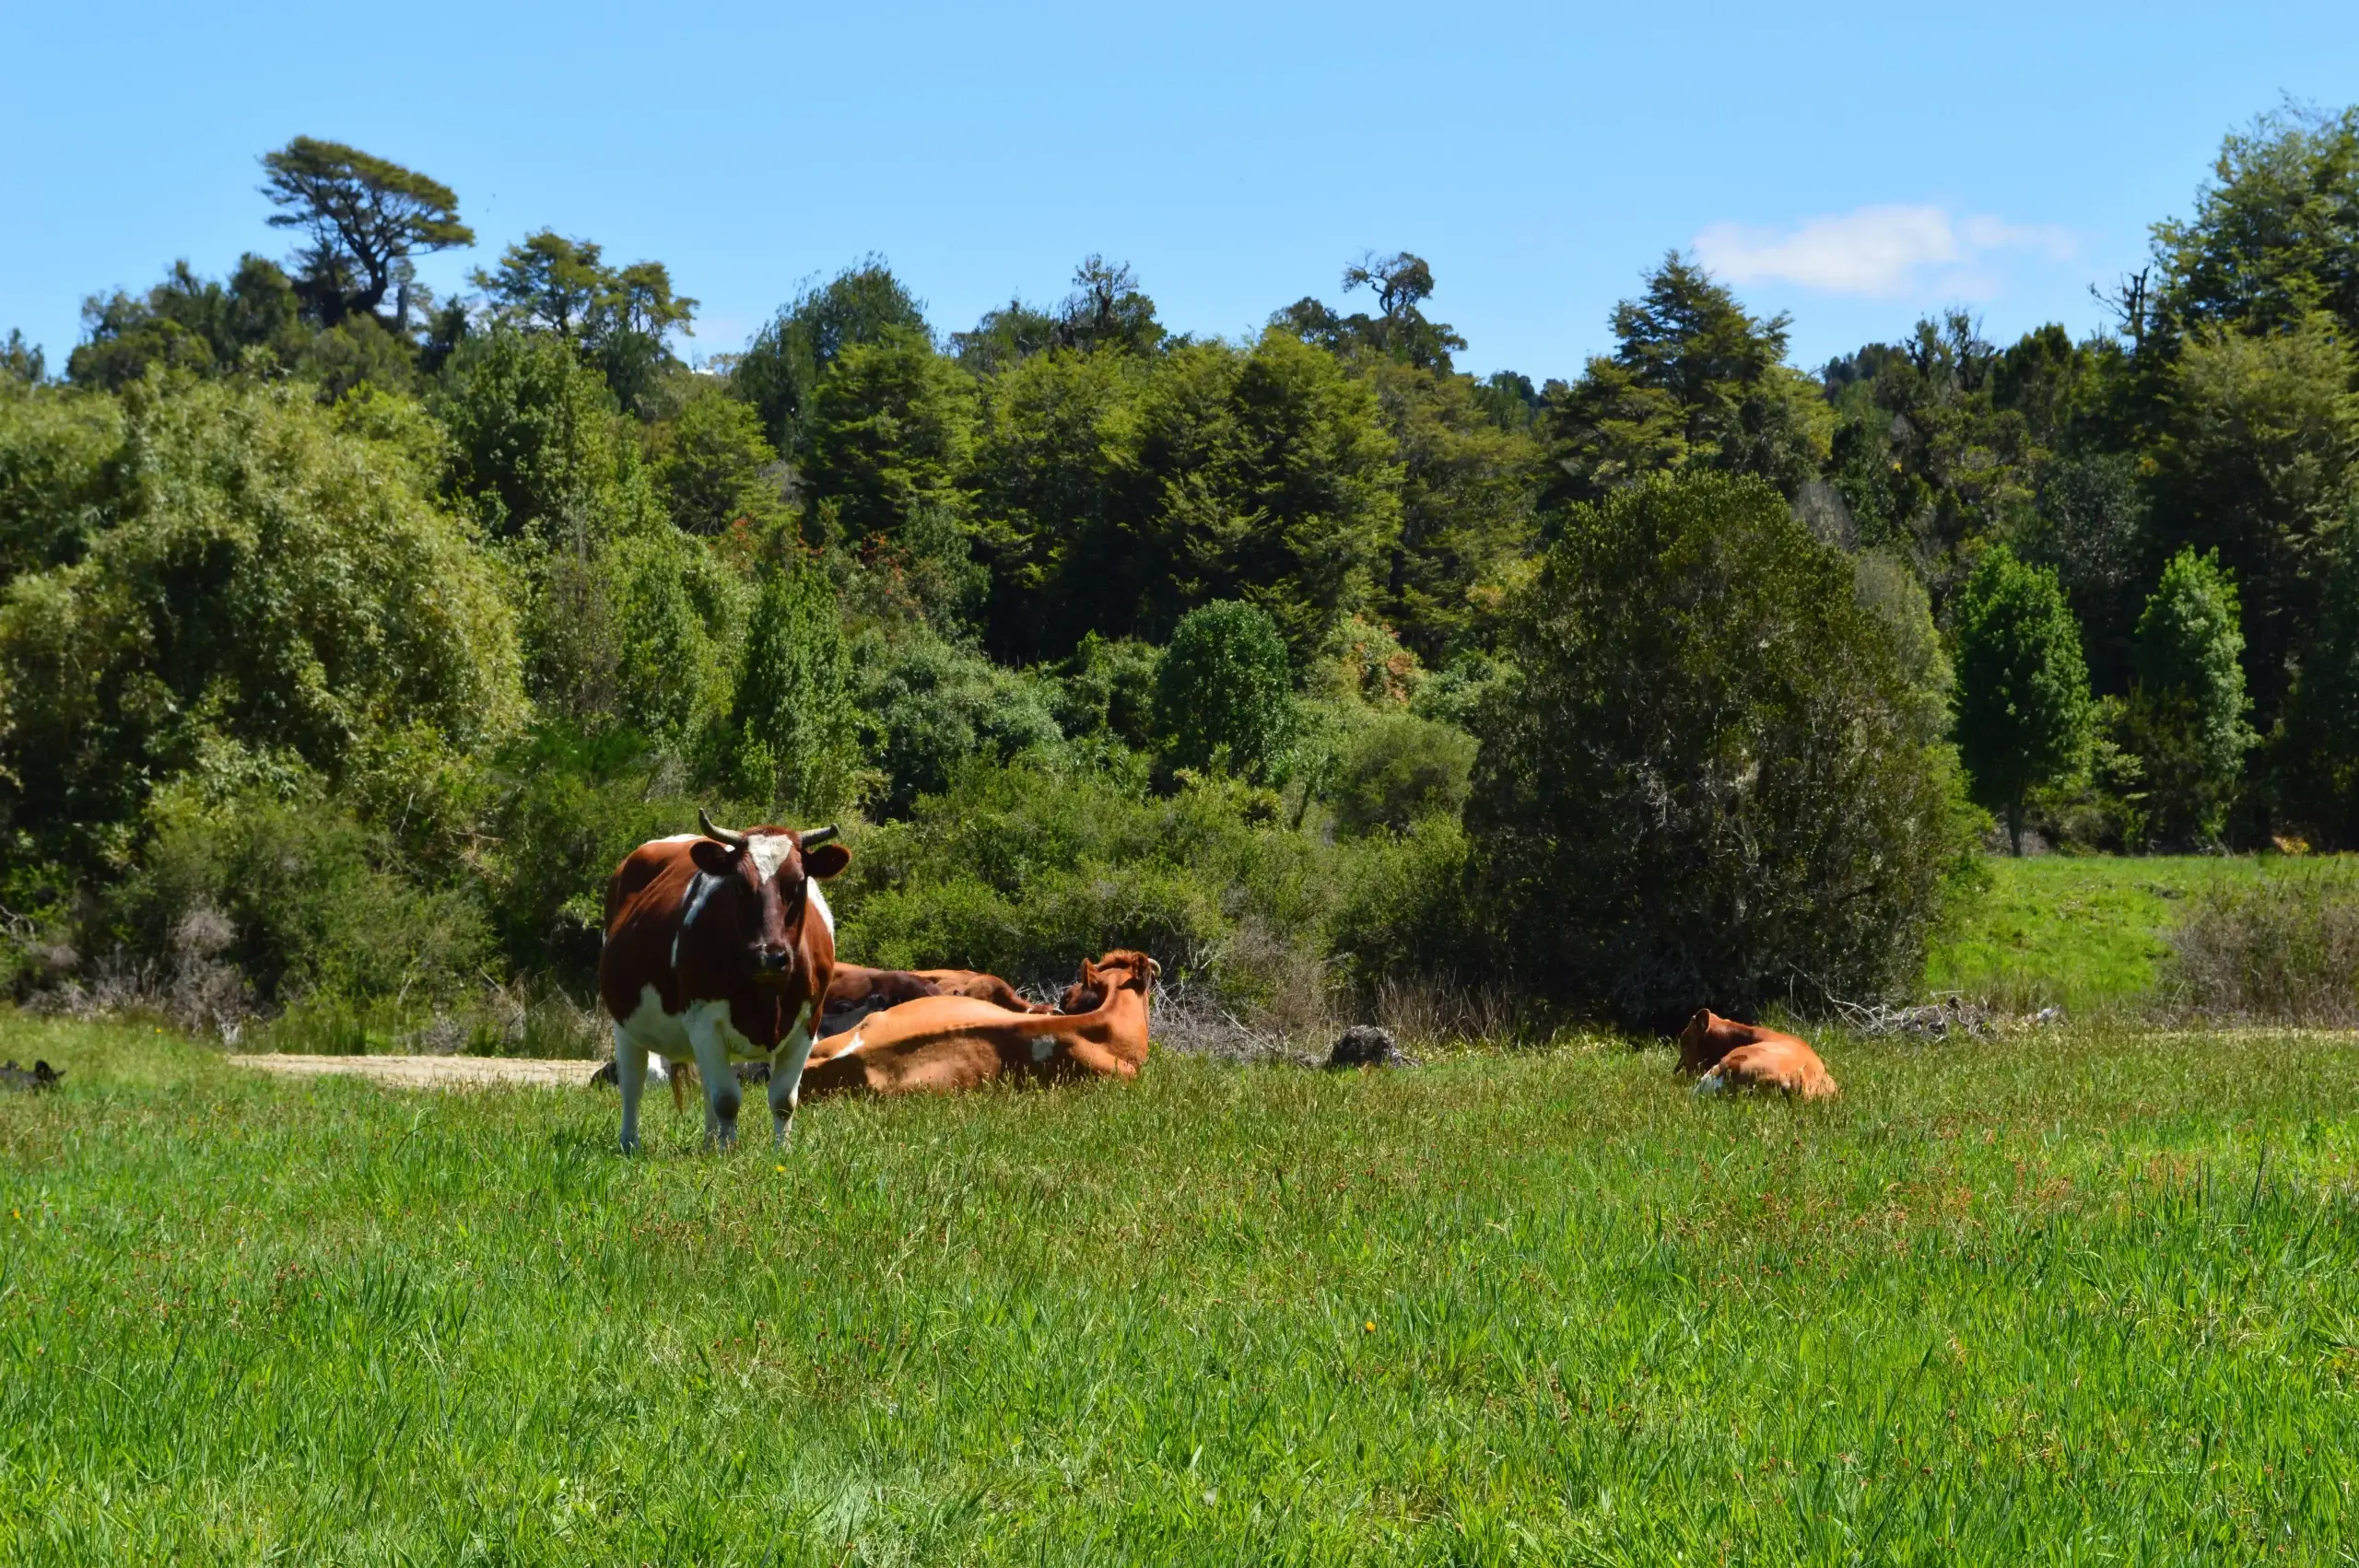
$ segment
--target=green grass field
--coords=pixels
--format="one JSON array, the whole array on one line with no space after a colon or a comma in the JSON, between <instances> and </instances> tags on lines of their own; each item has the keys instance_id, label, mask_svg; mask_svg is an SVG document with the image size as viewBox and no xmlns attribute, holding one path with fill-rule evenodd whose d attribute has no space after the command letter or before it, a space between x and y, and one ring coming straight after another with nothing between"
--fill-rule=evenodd
<instances>
[{"instance_id":1,"label":"green grass field","mask_svg":"<svg viewBox=\"0 0 2359 1568\"><path fill-rule=\"evenodd\" d=\"M1926 985L1933 991L1956 990L2022 1012L2057 1003L2076 1013L2116 1010L2137 1003L2152 993L2165 950L2164 937L2191 895L2224 879L2249 879L2319 863L2276 857L2050 857L2018 860L1992 856L1989 894L1930 954Z\"/></svg>"},{"instance_id":2,"label":"green grass field","mask_svg":"<svg viewBox=\"0 0 2359 1568\"><path fill-rule=\"evenodd\" d=\"M1600 1041L1352 1077L1157 1057L1139 1085L810 1109L791 1152L698 1153L694 1120L658 1107L649 1158L613 1155L615 1101L584 1090L438 1094L264 1079L166 1035L0 1018L0 1053L65 1063L64 1093L0 1100L0 1555L10 1561L397 1562L2353 1562L2359 1518L2359 1040L2316 1036L2144 1036L2089 1030L1940 1048L1825 1041L1846 1097L1829 1107L1702 1101L1672 1083L1667 1055Z\"/></svg>"}]
</instances>

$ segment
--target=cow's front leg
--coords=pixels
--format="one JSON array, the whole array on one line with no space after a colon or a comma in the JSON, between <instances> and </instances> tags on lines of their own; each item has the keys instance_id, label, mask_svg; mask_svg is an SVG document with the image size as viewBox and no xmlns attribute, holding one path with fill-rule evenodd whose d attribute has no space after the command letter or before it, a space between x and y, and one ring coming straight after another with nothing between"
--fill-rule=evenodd
<instances>
[{"instance_id":1,"label":"cow's front leg","mask_svg":"<svg viewBox=\"0 0 2359 1568\"><path fill-rule=\"evenodd\" d=\"M705 1088L707 1115L706 1132L708 1144L726 1149L734 1144L742 1094L722 1034L722 1016L716 1013L698 1017L691 1028L691 1045Z\"/></svg>"},{"instance_id":2,"label":"cow's front leg","mask_svg":"<svg viewBox=\"0 0 2359 1568\"><path fill-rule=\"evenodd\" d=\"M647 1076L648 1054L646 1047L633 1037L619 1022L614 1027L615 1056L622 1114L620 1141L621 1152L628 1154L639 1151L638 1123L640 1102Z\"/></svg>"},{"instance_id":3,"label":"cow's front leg","mask_svg":"<svg viewBox=\"0 0 2359 1568\"><path fill-rule=\"evenodd\" d=\"M768 1095L774 1120L774 1143L782 1148L787 1142L799 1097L799 1085L814 1045L811 1019L813 1003L805 1001L790 1034L773 1052Z\"/></svg>"}]
</instances>

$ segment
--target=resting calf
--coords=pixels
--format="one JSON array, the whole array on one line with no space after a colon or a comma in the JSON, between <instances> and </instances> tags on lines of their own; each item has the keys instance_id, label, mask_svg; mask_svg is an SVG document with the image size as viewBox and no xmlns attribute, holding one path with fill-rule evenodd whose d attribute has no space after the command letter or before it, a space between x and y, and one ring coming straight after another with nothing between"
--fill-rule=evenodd
<instances>
[{"instance_id":1,"label":"resting calf","mask_svg":"<svg viewBox=\"0 0 2359 1568\"><path fill-rule=\"evenodd\" d=\"M827 1033L839 1033L875 1012L930 997L949 996L989 1001L1006 1009L1028 1012L1044 1012L1051 1010L1026 1000L1008 982L992 974L961 969L891 970L840 964L836 966L825 998L823 1026Z\"/></svg>"},{"instance_id":2,"label":"resting calf","mask_svg":"<svg viewBox=\"0 0 2359 1568\"><path fill-rule=\"evenodd\" d=\"M1777 1091L1808 1100L1836 1096L1839 1090L1819 1057L1807 1043L1789 1034L1719 1017L1707 1009L1698 1011L1681 1032L1678 1073L1697 1077L1696 1093L1741 1089Z\"/></svg>"},{"instance_id":3,"label":"resting calf","mask_svg":"<svg viewBox=\"0 0 2359 1568\"><path fill-rule=\"evenodd\" d=\"M1159 966L1144 953L1120 950L1082 966L1080 988L1097 1000L1090 1011L1072 1013L1021 1012L969 998L944 996L917 1000L872 1016L854 1029L815 1045L804 1082L804 1094L945 1093L969 1088L1003 1077L1025 1081L1051 1081L1093 1075L1134 1080L1148 1053L1148 994Z\"/></svg>"}]
</instances>

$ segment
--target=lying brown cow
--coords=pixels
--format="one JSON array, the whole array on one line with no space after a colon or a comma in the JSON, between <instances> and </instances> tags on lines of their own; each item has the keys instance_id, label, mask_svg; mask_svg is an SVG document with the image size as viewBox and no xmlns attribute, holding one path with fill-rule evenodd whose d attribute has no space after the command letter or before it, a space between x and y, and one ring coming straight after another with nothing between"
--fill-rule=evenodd
<instances>
[{"instance_id":1,"label":"lying brown cow","mask_svg":"<svg viewBox=\"0 0 2359 1568\"><path fill-rule=\"evenodd\" d=\"M1057 1081L1095 1075L1133 1080L1148 1054L1148 997L1159 966L1143 953L1118 950L1083 966L1079 988L1097 1001L1086 1012L1023 1012L969 998L941 996L912 1000L868 1018L852 1030L816 1044L802 1086L804 1096L855 1093L884 1094L955 1092L1005 1077L1020 1081Z\"/></svg>"},{"instance_id":2,"label":"lying brown cow","mask_svg":"<svg viewBox=\"0 0 2359 1568\"><path fill-rule=\"evenodd\" d=\"M1004 1008L1026 1012L1043 1012L1050 1010L1026 1000L1007 981L989 973L955 969L909 971L880 969L840 964L834 970L825 1000L825 1011L832 1014L864 1006L887 1008L927 997L950 996L989 1001Z\"/></svg>"},{"instance_id":3,"label":"lying brown cow","mask_svg":"<svg viewBox=\"0 0 2359 1568\"><path fill-rule=\"evenodd\" d=\"M1696 1089L1699 1094L1742 1089L1777 1091L1809 1100L1836 1096L1839 1090L1813 1048L1797 1036L1757 1025L1724 1019L1708 1010L1698 1010L1681 1033L1678 1073L1697 1077Z\"/></svg>"}]
</instances>

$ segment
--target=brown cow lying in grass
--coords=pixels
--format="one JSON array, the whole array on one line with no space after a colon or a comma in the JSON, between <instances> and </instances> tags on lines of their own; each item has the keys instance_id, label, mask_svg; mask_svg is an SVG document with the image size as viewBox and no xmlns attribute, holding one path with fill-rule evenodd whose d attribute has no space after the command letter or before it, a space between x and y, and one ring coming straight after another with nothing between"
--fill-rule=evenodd
<instances>
[{"instance_id":1,"label":"brown cow lying in grass","mask_svg":"<svg viewBox=\"0 0 2359 1568\"><path fill-rule=\"evenodd\" d=\"M1681 1033L1678 1073L1697 1077L1696 1093L1743 1089L1776 1091L1811 1100L1836 1096L1838 1087L1812 1047L1796 1036L1768 1028L1722 1018L1707 1009L1696 1012Z\"/></svg>"},{"instance_id":2,"label":"brown cow lying in grass","mask_svg":"<svg viewBox=\"0 0 2359 1568\"><path fill-rule=\"evenodd\" d=\"M839 964L834 971L825 1000L825 1012L834 1013L866 1005L884 1009L928 997L949 996L988 1001L1010 1010L1030 1012L1047 1012L1049 1008L1025 1000L1005 979L987 973L956 969L905 971L870 968Z\"/></svg>"},{"instance_id":3,"label":"brown cow lying in grass","mask_svg":"<svg viewBox=\"0 0 2359 1568\"><path fill-rule=\"evenodd\" d=\"M1133 1079L1148 1055L1148 994L1160 966L1142 952L1117 951L1082 965L1081 979L1068 996L1087 1000L1087 1011L1050 1013L1018 1012L971 998L943 996L915 1000L870 1017L852 1030L818 1041L804 1079L803 1094L948 1093L1004 1078L1024 1082L1059 1081L1091 1076Z\"/></svg>"}]
</instances>

